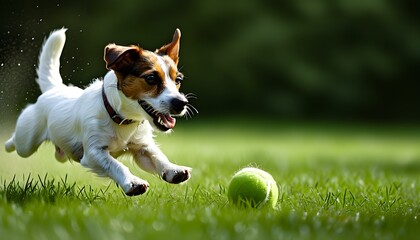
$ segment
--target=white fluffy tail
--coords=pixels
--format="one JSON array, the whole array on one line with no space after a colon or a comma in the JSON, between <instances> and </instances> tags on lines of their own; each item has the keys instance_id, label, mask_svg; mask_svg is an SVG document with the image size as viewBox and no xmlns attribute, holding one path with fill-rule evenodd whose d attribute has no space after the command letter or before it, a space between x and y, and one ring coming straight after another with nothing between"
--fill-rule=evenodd
<instances>
[{"instance_id":1,"label":"white fluffy tail","mask_svg":"<svg viewBox=\"0 0 420 240\"><path fill-rule=\"evenodd\" d=\"M39 58L39 65L37 71L38 79L37 77L37 82L39 85L42 92L43 93L49 90L54 87L64 85L60 73L60 58L65 42L66 38L65 33L67 29L63 28L58 30L53 31L50 35L45 41L42 48Z\"/></svg>"}]
</instances>

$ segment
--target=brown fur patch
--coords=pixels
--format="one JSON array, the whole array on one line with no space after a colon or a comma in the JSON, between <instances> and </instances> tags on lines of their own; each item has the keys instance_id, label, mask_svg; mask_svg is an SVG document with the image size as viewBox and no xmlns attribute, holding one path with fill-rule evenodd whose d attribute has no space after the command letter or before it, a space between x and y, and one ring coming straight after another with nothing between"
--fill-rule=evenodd
<instances>
[{"instance_id":1,"label":"brown fur patch","mask_svg":"<svg viewBox=\"0 0 420 240\"><path fill-rule=\"evenodd\" d=\"M179 73L177 67L177 66L169 56L164 56L163 59L166 65L167 64L169 67L169 75L172 81L176 82L176 79ZM180 84L176 84L178 90L180 88Z\"/></svg>"}]
</instances>

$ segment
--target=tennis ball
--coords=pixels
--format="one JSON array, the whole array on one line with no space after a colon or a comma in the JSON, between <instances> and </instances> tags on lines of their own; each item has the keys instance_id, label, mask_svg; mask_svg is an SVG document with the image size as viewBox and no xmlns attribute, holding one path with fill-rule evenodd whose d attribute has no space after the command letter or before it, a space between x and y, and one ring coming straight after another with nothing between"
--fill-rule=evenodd
<instances>
[{"instance_id":1,"label":"tennis ball","mask_svg":"<svg viewBox=\"0 0 420 240\"><path fill-rule=\"evenodd\" d=\"M268 173L260 169L249 167L243 169L239 171L233 176L228 189L228 197L230 201L240 206L249 206L255 208L259 208L265 206L270 206L274 208L277 202L278 198L278 188L276 183L272 176Z\"/></svg>"}]
</instances>

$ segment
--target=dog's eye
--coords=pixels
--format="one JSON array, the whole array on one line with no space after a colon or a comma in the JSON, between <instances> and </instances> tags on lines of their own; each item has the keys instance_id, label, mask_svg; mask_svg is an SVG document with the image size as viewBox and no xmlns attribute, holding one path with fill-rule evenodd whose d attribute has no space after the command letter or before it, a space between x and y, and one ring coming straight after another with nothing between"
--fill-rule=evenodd
<instances>
[{"instance_id":1,"label":"dog's eye","mask_svg":"<svg viewBox=\"0 0 420 240\"><path fill-rule=\"evenodd\" d=\"M154 75L156 74L149 74L144 77L144 78L146 82L150 85L157 85L159 83L158 78Z\"/></svg>"},{"instance_id":2,"label":"dog's eye","mask_svg":"<svg viewBox=\"0 0 420 240\"><path fill-rule=\"evenodd\" d=\"M181 83L183 80L183 76L177 76L175 80L175 82L177 85L181 84Z\"/></svg>"}]
</instances>

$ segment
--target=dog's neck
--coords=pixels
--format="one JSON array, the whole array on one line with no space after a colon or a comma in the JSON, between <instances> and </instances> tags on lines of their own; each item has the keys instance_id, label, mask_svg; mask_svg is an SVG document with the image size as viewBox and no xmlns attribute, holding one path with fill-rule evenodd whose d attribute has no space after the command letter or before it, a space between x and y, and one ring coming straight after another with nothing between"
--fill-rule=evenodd
<instances>
[{"instance_id":1,"label":"dog's neck","mask_svg":"<svg viewBox=\"0 0 420 240\"><path fill-rule=\"evenodd\" d=\"M136 122L135 120L125 118L119 114L113 109L108 100L105 91L105 85L103 82L102 87L102 97L104 105L109 115L113 121L119 125L127 125Z\"/></svg>"},{"instance_id":2,"label":"dog's neck","mask_svg":"<svg viewBox=\"0 0 420 240\"><path fill-rule=\"evenodd\" d=\"M126 97L122 91L117 89L117 83L118 79L114 72L111 70L104 76L103 81L103 87L102 91L104 92L109 104L114 111L116 113L123 119L130 119L134 122L139 123L145 121L143 120L148 120L144 112L141 111L141 108L138 102L132 99ZM112 117L108 110L107 111L111 118Z\"/></svg>"}]
</instances>

